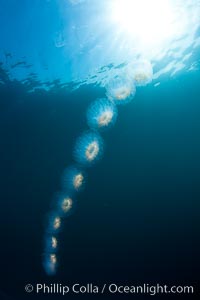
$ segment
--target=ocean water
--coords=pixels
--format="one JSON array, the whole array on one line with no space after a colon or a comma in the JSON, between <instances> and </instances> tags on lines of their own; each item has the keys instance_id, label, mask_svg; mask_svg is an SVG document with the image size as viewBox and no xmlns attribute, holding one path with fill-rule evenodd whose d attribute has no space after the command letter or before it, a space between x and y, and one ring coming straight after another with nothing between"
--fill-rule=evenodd
<instances>
[{"instance_id":1,"label":"ocean water","mask_svg":"<svg viewBox=\"0 0 200 300\"><path fill-rule=\"evenodd\" d=\"M133 55L127 43L115 52L111 48L105 54L105 49L113 32L104 35L105 22L100 29L97 24L102 17L105 2L91 1L34 1L33 5L26 1L2 0L0 6L1 16L0 20L2 41L0 60L0 127L1 145L0 149L1 249L1 261L0 299L61 299L62 295L45 295L25 292L25 286L30 283L34 286L38 283L72 285L76 283L83 285L90 283L99 285L115 283L121 285L165 284L170 285L194 285L195 295L180 295L184 299L195 299L199 291L199 231L200 191L199 187L200 173L200 92L199 7L199 1L178 1L179 8L184 7L192 20L182 35L169 43L166 52L154 53L146 58L152 62L154 73L153 80L149 85L137 88L136 95L130 103L118 107L118 116L115 126L102 133L105 146L103 158L93 167L88 169L85 188L77 197L76 209L64 222L59 236L58 267L57 273L49 277L43 267L45 230L54 195L60 188L61 173L73 163L73 146L80 134L87 129L86 112L89 105L98 98L105 98L107 81L125 70L131 59L139 59L140 46ZM63 298L101 298L93 293L77 294L71 293ZM125 299L134 295L108 294L105 299ZM147 295L141 295L137 298L146 299Z\"/></svg>"}]
</instances>

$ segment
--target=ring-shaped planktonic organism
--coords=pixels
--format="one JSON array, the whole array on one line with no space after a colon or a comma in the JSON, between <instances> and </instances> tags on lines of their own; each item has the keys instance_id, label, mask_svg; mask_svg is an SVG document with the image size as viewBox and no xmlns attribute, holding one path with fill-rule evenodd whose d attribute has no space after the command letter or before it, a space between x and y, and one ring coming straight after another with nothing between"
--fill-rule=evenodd
<instances>
[{"instance_id":1,"label":"ring-shaped planktonic organism","mask_svg":"<svg viewBox=\"0 0 200 300\"><path fill-rule=\"evenodd\" d=\"M134 97L136 93L136 87L144 86L150 83L153 78L153 69L151 63L146 60L140 60L128 65L125 74L124 72L116 76L109 81L106 86L106 98L97 99L89 105L86 115L86 121L89 129L82 133L75 143L73 153L75 164L65 169L61 179L61 192L59 192L54 201L54 206L52 212L49 214L45 231L43 258L43 264L45 271L48 275L55 275L57 270L58 264L57 254L60 243L58 235L63 225L63 219L69 216L73 211L75 206L77 194L84 188L86 180L86 174L85 169L92 166L101 159L104 149L104 143L100 134L114 125L116 121L118 113L117 106L129 103Z\"/></svg>"}]
</instances>

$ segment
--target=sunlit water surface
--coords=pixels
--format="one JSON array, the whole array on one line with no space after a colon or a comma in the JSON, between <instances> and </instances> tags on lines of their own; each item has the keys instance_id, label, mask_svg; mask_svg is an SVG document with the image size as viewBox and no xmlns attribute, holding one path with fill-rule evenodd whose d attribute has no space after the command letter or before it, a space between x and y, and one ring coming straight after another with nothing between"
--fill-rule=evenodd
<instances>
[{"instance_id":1,"label":"sunlit water surface","mask_svg":"<svg viewBox=\"0 0 200 300\"><path fill-rule=\"evenodd\" d=\"M151 62L154 68L154 85L159 85L163 76L176 76L181 72L190 72L199 68L199 62L198 51L200 43L200 0L168 0L162 2L155 0L149 1L143 0L129 7L131 0L123 1L120 8L119 0L80 0L70 0L56 1L50 0L42 1L36 0L32 2L22 0L19 7L18 1L12 0L7 1L3 0L1 6L1 12L0 25L3 44L0 53L1 68L4 72L4 76L1 76L1 83L5 83L5 72L10 80L17 79L26 84L31 92L37 87L48 89L54 84L65 86L72 82L77 87L84 83L94 83L104 86L107 81L140 57L147 59ZM160 17L157 13L160 9Z\"/></svg>"}]
</instances>

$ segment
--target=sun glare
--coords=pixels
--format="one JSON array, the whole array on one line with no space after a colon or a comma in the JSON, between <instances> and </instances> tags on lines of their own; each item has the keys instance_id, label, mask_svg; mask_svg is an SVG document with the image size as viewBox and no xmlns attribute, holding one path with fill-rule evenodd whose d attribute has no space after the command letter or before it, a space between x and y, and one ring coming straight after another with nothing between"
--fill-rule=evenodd
<instances>
[{"instance_id":1,"label":"sun glare","mask_svg":"<svg viewBox=\"0 0 200 300\"><path fill-rule=\"evenodd\" d=\"M175 10L174 11L173 3L169 0L113 0L111 7L111 19L112 23L119 27L119 31L130 38L135 40L142 46L150 45L154 46L159 45L168 40L171 39L179 33L180 28L177 26Z\"/></svg>"}]
</instances>

